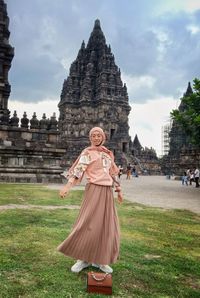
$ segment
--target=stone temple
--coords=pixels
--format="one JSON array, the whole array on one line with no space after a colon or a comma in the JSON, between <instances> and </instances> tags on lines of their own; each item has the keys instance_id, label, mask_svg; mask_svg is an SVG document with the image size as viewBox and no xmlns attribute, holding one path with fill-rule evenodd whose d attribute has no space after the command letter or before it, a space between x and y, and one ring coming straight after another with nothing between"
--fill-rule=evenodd
<instances>
[{"instance_id":1,"label":"stone temple","mask_svg":"<svg viewBox=\"0 0 200 298\"><path fill-rule=\"evenodd\" d=\"M76 60L71 64L69 76L64 82L59 107L60 113L59 124L59 128L61 135L61 142L66 143L67 153L75 158L82 148L88 145L88 134L90 129L95 126L99 126L103 128L107 135L107 146L112 149L117 160L122 164L123 153L129 153L131 139L129 135L128 117L130 110L126 85L122 83L120 69L116 66L114 56L111 51L111 47L106 44L106 40L100 26L100 21L96 19L95 24L87 45L83 42L77 56Z\"/></svg>"},{"instance_id":2,"label":"stone temple","mask_svg":"<svg viewBox=\"0 0 200 298\"><path fill-rule=\"evenodd\" d=\"M60 113L59 122L59 128L61 141L65 146L67 153L66 157L71 156L73 160L84 147L89 145L88 140L88 134L91 128L95 126L99 126L103 128L107 136L106 146L110 148L114 153L117 164L125 166L129 163L134 164L139 171L147 169L153 173L159 173L159 165L157 156L153 149L144 148L140 145L138 146L139 141L137 135L132 143L129 133L128 117L130 110L129 101L126 84L122 82L120 70L116 64L114 56L111 51L111 46L106 44L106 40L104 34L101 29L100 21L96 20L87 45L83 41L76 59L71 65L68 78L64 82L59 105L58 105Z\"/></svg>"},{"instance_id":3,"label":"stone temple","mask_svg":"<svg viewBox=\"0 0 200 298\"><path fill-rule=\"evenodd\" d=\"M177 122L176 120L173 120L171 129L169 133L169 150L168 154L163 157L161 164L162 172L170 175L174 174L182 176L184 172L188 169L192 169L192 170L200 165L200 148L194 144L190 143L190 139L183 129ZM187 110L187 105L183 102L183 98L191 96L193 92L190 82L189 81L186 91L183 96L180 100L180 104L178 108L179 111L183 112Z\"/></svg>"},{"instance_id":4,"label":"stone temple","mask_svg":"<svg viewBox=\"0 0 200 298\"><path fill-rule=\"evenodd\" d=\"M125 168L129 162L135 165L140 171L147 170L157 174L160 170L158 159L153 149L144 148L140 145L137 135L132 143L129 133L128 117L130 110L128 95L126 85L122 82L120 70L115 63L114 57L101 29L100 21L96 20L87 45L83 42L76 59L71 65L68 77L64 82L58 106L60 114L58 121L54 115L48 120L44 112L42 119L38 120L36 113L33 113L32 119L28 119L25 111L22 119L18 119L16 110L11 117L8 107L8 99L11 91L8 79L8 74L15 51L9 43L9 20L5 2L0 0L0 106L0 181L15 182L61 182L63 169L68 168L82 149L89 145L88 132L94 126L100 126L106 131L107 137L106 146L114 152L117 164L121 164Z\"/></svg>"}]
</instances>

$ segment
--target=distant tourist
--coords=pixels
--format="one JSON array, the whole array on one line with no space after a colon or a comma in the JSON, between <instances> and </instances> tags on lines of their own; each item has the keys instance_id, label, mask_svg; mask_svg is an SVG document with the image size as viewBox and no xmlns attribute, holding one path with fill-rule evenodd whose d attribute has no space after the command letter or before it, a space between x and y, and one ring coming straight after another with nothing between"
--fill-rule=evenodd
<instances>
[{"instance_id":1,"label":"distant tourist","mask_svg":"<svg viewBox=\"0 0 200 298\"><path fill-rule=\"evenodd\" d=\"M189 184L192 185L192 182L195 182L194 177L194 170L193 172L190 168L189 173Z\"/></svg>"},{"instance_id":2,"label":"distant tourist","mask_svg":"<svg viewBox=\"0 0 200 298\"><path fill-rule=\"evenodd\" d=\"M199 187L199 170L196 166L196 168L194 172L194 177L196 185L196 187Z\"/></svg>"},{"instance_id":3,"label":"distant tourist","mask_svg":"<svg viewBox=\"0 0 200 298\"><path fill-rule=\"evenodd\" d=\"M120 164L118 167L119 170L118 175L119 180L120 178L123 173L123 168Z\"/></svg>"},{"instance_id":4,"label":"distant tourist","mask_svg":"<svg viewBox=\"0 0 200 298\"><path fill-rule=\"evenodd\" d=\"M103 130L97 126L90 130L89 135L91 146L84 149L80 155L69 170L68 175L68 183L61 189L60 194L61 198L67 196L72 186L80 182L85 173L88 182L85 188L84 197L79 214L75 224L69 236L59 245L58 250L64 254L78 260L72 267L71 271L77 273L91 265L98 268L102 271L108 273L112 273L113 269L108 265L117 261L119 254L119 225L118 218L114 202L112 185L115 184L115 190L118 194L118 201L121 203L123 199L119 182L115 178L119 170L114 162L114 158L112 152L102 145L105 141L105 134Z\"/></svg>"},{"instance_id":5,"label":"distant tourist","mask_svg":"<svg viewBox=\"0 0 200 298\"><path fill-rule=\"evenodd\" d=\"M132 170L131 171L133 177L135 177L136 171L135 167L133 166Z\"/></svg>"},{"instance_id":6,"label":"distant tourist","mask_svg":"<svg viewBox=\"0 0 200 298\"><path fill-rule=\"evenodd\" d=\"M131 167L130 162L127 166L127 172L126 170L127 177L125 178L129 180L131 177Z\"/></svg>"},{"instance_id":7,"label":"distant tourist","mask_svg":"<svg viewBox=\"0 0 200 298\"><path fill-rule=\"evenodd\" d=\"M182 185L184 185L184 184L188 186L188 180L187 173L185 170L182 177Z\"/></svg>"},{"instance_id":8,"label":"distant tourist","mask_svg":"<svg viewBox=\"0 0 200 298\"><path fill-rule=\"evenodd\" d=\"M135 167L133 167L132 170L132 177L137 177L138 179L138 174Z\"/></svg>"}]
</instances>

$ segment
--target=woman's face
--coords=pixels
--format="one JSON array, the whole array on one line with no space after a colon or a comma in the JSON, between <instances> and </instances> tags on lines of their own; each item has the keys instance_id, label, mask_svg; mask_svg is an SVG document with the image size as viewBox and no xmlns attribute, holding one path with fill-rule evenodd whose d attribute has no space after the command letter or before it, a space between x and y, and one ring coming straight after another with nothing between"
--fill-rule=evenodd
<instances>
[{"instance_id":1,"label":"woman's face","mask_svg":"<svg viewBox=\"0 0 200 298\"><path fill-rule=\"evenodd\" d=\"M91 141L92 145L97 146L101 145L102 141L103 141L103 137L98 131L94 131L91 136Z\"/></svg>"}]
</instances>

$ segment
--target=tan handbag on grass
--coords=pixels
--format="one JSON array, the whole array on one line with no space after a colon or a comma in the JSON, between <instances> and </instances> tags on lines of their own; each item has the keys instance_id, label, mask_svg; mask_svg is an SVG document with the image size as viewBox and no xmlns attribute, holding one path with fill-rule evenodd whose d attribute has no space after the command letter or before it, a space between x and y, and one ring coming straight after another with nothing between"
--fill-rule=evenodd
<instances>
[{"instance_id":1,"label":"tan handbag on grass","mask_svg":"<svg viewBox=\"0 0 200 298\"><path fill-rule=\"evenodd\" d=\"M92 293L96 293L108 295L112 295L112 275L108 273L92 272L88 272L87 275L87 292Z\"/></svg>"}]
</instances>

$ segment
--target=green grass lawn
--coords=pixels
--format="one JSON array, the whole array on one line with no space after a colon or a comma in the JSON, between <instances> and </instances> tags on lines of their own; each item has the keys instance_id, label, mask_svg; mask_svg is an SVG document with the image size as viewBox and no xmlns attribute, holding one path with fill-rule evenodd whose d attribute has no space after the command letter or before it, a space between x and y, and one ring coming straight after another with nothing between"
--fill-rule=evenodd
<instances>
[{"instance_id":1,"label":"green grass lawn","mask_svg":"<svg viewBox=\"0 0 200 298\"><path fill-rule=\"evenodd\" d=\"M165 298L172 297L200 297L200 216L190 212L178 210L168 210L146 207L125 201L122 205L117 205L121 228L121 251L119 261L113 265L113 297L161 297ZM56 248L67 236L71 229L79 210L58 209L53 211L30 209L24 210L15 209L0 211L1 236L0 243L0 298L33 297L37 298L48 297L66 298L71 297L106 297L99 295L86 294L86 275L93 267L88 268L76 275L69 270L75 261L57 252ZM0 205L12 204L61 205L71 204L80 205L82 191L72 191L68 199L60 200L57 191L47 189L38 185L0 184Z\"/></svg>"}]
</instances>

